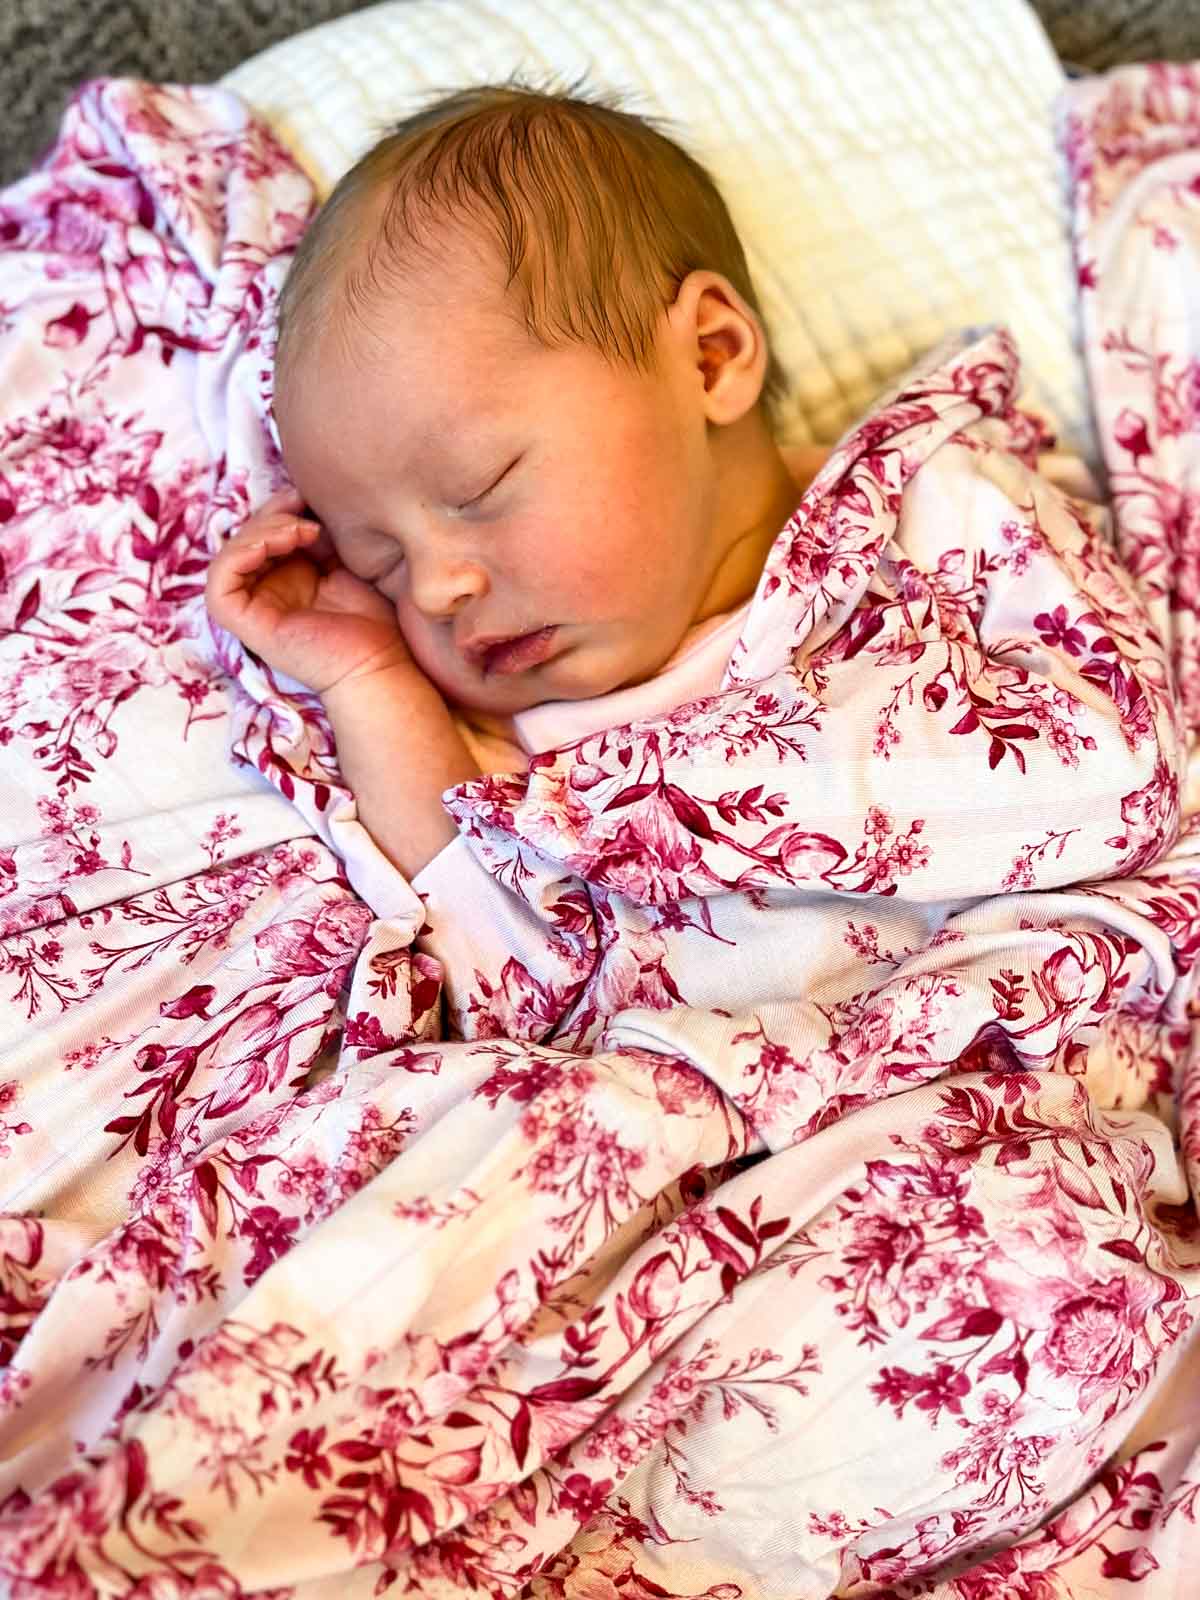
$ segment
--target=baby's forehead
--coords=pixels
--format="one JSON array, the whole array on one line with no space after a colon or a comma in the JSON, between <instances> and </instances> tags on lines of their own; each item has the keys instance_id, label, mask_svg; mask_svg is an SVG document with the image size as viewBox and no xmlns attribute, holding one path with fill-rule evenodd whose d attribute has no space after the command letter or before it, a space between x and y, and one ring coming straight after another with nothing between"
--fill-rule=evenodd
<instances>
[{"instance_id":1,"label":"baby's forehead","mask_svg":"<svg viewBox=\"0 0 1200 1600\"><path fill-rule=\"evenodd\" d=\"M310 346L327 345L327 335L356 360L373 363L402 360L415 344L426 355L431 348L444 348L447 361L466 374L475 363L485 373L498 361L525 361L546 350L548 342L537 334L529 318L527 299L510 279L496 244L468 226L450 226L418 241L399 258L380 258L378 239L357 239L326 286L323 309Z\"/></svg>"},{"instance_id":2,"label":"baby's forehead","mask_svg":"<svg viewBox=\"0 0 1200 1600\"><path fill-rule=\"evenodd\" d=\"M381 379L403 386L410 420L423 411L422 401L447 387L469 393L488 387L505 387L530 371L528 363L546 352L546 346L532 336L515 298L507 291L501 274L466 253L439 259L416 258L402 270L379 274L365 249L347 261L342 283L327 284L323 306L311 323L307 337L294 338L289 359L275 370L276 405L294 414L297 395L327 393L332 383L342 390Z\"/></svg>"}]
</instances>

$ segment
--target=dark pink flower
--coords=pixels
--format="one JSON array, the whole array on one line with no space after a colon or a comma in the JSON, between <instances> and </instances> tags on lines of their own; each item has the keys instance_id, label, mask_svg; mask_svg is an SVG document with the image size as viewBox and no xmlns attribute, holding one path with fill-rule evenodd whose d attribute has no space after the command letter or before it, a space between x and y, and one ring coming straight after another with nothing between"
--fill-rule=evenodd
<instances>
[{"instance_id":1,"label":"dark pink flower","mask_svg":"<svg viewBox=\"0 0 1200 1600\"><path fill-rule=\"evenodd\" d=\"M1033 623L1044 643L1049 646L1062 648L1074 656L1081 655L1086 645L1086 638L1082 632L1070 624L1065 606L1059 604L1052 613L1041 612L1034 616Z\"/></svg>"},{"instance_id":2,"label":"dark pink flower","mask_svg":"<svg viewBox=\"0 0 1200 1600\"><path fill-rule=\"evenodd\" d=\"M94 255L99 252L108 230L93 196L85 200L63 199L52 202L49 211L52 222L52 230L49 243L51 251L74 255Z\"/></svg>"},{"instance_id":3,"label":"dark pink flower","mask_svg":"<svg viewBox=\"0 0 1200 1600\"><path fill-rule=\"evenodd\" d=\"M636 1275L628 1295L628 1304L636 1315L647 1321L667 1316L676 1309L682 1287L682 1279L677 1264L667 1251L661 1251L642 1266Z\"/></svg>"},{"instance_id":4,"label":"dark pink flower","mask_svg":"<svg viewBox=\"0 0 1200 1600\"><path fill-rule=\"evenodd\" d=\"M1146 419L1126 406L1117 416L1113 426L1114 437L1119 445L1133 455L1135 464L1140 457L1151 453L1151 446L1148 437Z\"/></svg>"},{"instance_id":5,"label":"dark pink flower","mask_svg":"<svg viewBox=\"0 0 1200 1600\"><path fill-rule=\"evenodd\" d=\"M1138 1583L1151 1572L1158 1569L1159 1563L1150 1550L1142 1545L1122 1552L1106 1550L1100 1576Z\"/></svg>"},{"instance_id":6,"label":"dark pink flower","mask_svg":"<svg viewBox=\"0 0 1200 1600\"><path fill-rule=\"evenodd\" d=\"M559 1491L559 1506L574 1512L581 1522L585 1522L602 1509L613 1487L613 1479L591 1480L581 1473L573 1472L566 1478Z\"/></svg>"},{"instance_id":7,"label":"dark pink flower","mask_svg":"<svg viewBox=\"0 0 1200 1600\"><path fill-rule=\"evenodd\" d=\"M322 1478L329 1478L333 1471L329 1460L322 1450L326 1430L323 1426L312 1430L302 1429L293 1435L288 1446L289 1453L285 1457L285 1466L288 1471L302 1474L306 1485L313 1490L320 1489Z\"/></svg>"},{"instance_id":8,"label":"dark pink flower","mask_svg":"<svg viewBox=\"0 0 1200 1600\"><path fill-rule=\"evenodd\" d=\"M957 1415L962 1412L961 1400L971 1389L970 1379L963 1373L958 1372L950 1363L939 1363L934 1373L920 1376L917 1381L916 1404L919 1409L932 1411L937 1416L943 1408Z\"/></svg>"},{"instance_id":9,"label":"dark pink flower","mask_svg":"<svg viewBox=\"0 0 1200 1600\"><path fill-rule=\"evenodd\" d=\"M1044 1357L1058 1373L1108 1387L1120 1381L1128 1372L1132 1361L1134 1336L1128 1301L1119 1280L1108 1284L1097 1284L1056 1306L1044 1346Z\"/></svg>"},{"instance_id":10,"label":"dark pink flower","mask_svg":"<svg viewBox=\"0 0 1200 1600\"><path fill-rule=\"evenodd\" d=\"M47 324L43 334L43 342L51 347L68 348L80 344L86 336L92 314L79 302L75 302L67 312Z\"/></svg>"},{"instance_id":11,"label":"dark pink flower","mask_svg":"<svg viewBox=\"0 0 1200 1600\"><path fill-rule=\"evenodd\" d=\"M292 1248L299 1225L299 1218L282 1216L274 1207L261 1205L254 1208L244 1217L239 1230L244 1237L254 1239L254 1248L251 1259L245 1268L245 1282L250 1286L277 1259Z\"/></svg>"}]
</instances>

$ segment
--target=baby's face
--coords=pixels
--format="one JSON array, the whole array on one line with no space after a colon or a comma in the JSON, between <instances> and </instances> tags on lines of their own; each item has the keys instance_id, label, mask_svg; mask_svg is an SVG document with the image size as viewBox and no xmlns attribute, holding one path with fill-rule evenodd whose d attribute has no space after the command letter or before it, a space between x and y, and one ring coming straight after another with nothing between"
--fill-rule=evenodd
<instances>
[{"instance_id":1,"label":"baby's face","mask_svg":"<svg viewBox=\"0 0 1200 1600\"><path fill-rule=\"evenodd\" d=\"M590 697L653 675L700 613L720 557L713 540L714 473L695 375L664 324L660 365L651 375L611 364L587 346L548 350L534 342L506 309L494 270L474 252L462 252L440 270L427 269L370 309L366 326L345 314L292 367L286 394L276 395L276 413L288 470L346 565L389 597L414 658L445 695L462 706L505 715L548 700Z\"/></svg>"}]
</instances>

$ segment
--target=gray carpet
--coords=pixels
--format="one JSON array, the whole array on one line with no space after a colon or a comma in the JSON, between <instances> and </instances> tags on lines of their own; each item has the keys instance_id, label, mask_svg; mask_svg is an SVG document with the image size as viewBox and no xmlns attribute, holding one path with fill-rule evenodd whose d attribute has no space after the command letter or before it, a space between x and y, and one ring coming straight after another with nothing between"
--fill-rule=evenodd
<instances>
[{"instance_id":1,"label":"gray carpet","mask_svg":"<svg viewBox=\"0 0 1200 1600\"><path fill-rule=\"evenodd\" d=\"M212 81L257 52L293 34L363 7L362 0L0 0L0 97L6 134L0 165L0 184L22 174L53 140L65 102L78 82L95 75L134 76L158 81L190 83Z\"/></svg>"},{"instance_id":2,"label":"gray carpet","mask_svg":"<svg viewBox=\"0 0 1200 1600\"><path fill-rule=\"evenodd\" d=\"M360 0L0 0L0 97L7 135L0 160L0 184L22 174L52 140L66 99L77 82L94 75L134 75L161 81L200 82L213 80L250 55L302 29L361 8ZM1064 62L1098 71L1119 61L1200 58L1200 0L1033 0ZM987 6L991 0L961 0L965 6ZM811 4L836 5L839 0L808 0Z\"/></svg>"}]
</instances>

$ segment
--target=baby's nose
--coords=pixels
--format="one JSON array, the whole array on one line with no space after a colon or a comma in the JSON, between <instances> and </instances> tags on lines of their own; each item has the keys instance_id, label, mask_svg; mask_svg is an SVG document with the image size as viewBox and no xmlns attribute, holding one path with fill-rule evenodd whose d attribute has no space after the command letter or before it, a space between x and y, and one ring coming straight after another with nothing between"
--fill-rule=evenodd
<instances>
[{"instance_id":1,"label":"baby's nose","mask_svg":"<svg viewBox=\"0 0 1200 1600\"><path fill-rule=\"evenodd\" d=\"M414 607L433 621L452 617L471 601L480 597L487 590L487 577L481 566L475 562L430 554L409 559L409 592Z\"/></svg>"}]
</instances>

